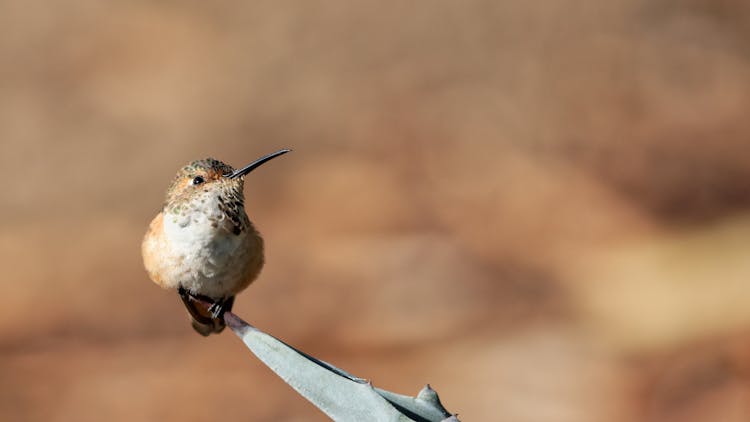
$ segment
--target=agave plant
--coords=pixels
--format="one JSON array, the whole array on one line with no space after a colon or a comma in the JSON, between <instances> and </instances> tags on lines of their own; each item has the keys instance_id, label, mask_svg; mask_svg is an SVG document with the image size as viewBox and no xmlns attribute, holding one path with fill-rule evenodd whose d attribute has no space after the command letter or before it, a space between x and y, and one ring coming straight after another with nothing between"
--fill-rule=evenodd
<instances>
[{"instance_id":1,"label":"agave plant","mask_svg":"<svg viewBox=\"0 0 750 422\"><path fill-rule=\"evenodd\" d=\"M300 351L276 338L257 329L231 313L226 313L224 317L227 324L252 352L258 358L289 385L332 419L338 421L408 421L425 422L458 421L456 415L451 415L441 404L437 392L427 385L414 397L394 393L374 387L369 381L352 375L332 365Z\"/></svg>"}]
</instances>

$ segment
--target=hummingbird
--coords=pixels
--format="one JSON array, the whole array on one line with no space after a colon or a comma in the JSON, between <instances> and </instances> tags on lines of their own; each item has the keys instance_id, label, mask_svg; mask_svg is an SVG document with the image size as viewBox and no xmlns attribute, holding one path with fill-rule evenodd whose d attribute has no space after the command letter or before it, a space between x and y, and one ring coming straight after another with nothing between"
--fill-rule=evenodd
<instances>
[{"instance_id":1,"label":"hummingbird","mask_svg":"<svg viewBox=\"0 0 750 422\"><path fill-rule=\"evenodd\" d=\"M264 264L264 244L262 238L247 215L244 206L244 176L268 161L290 151L283 149L262 157L239 169L212 158L193 161L180 169L168 189L162 209L151 222L143 240L141 249L145 268L151 280L163 288L177 290L191 318L192 327L203 336L222 332L225 327L224 312L231 311L236 295L250 285L258 276ZM196 303L200 300L211 304L208 309Z\"/></svg>"}]
</instances>

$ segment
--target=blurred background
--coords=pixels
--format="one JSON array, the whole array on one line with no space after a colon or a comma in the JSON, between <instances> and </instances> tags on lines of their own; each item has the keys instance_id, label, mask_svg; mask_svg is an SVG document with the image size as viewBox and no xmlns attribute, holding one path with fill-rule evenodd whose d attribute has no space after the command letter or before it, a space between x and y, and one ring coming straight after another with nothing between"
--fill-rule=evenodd
<instances>
[{"instance_id":1,"label":"blurred background","mask_svg":"<svg viewBox=\"0 0 750 422\"><path fill-rule=\"evenodd\" d=\"M285 146L295 151L257 170L246 182L247 208L267 242L267 264L259 280L239 298L234 311L257 327L396 393L416 394L427 381L439 392L446 407L466 421L750 421L750 64L750 4L740 0L634 0L559 2L488 1L371 2L173 1L71 1L42 3L2 0L0 6L0 167L5 175L0 212L0 258L3 299L0 308L0 419L11 421L255 420L262 421L327 420L254 358L230 332L204 339L193 332L177 295L151 284L141 266L140 241L178 167L208 155L238 166Z\"/></svg>"}]
</instances>

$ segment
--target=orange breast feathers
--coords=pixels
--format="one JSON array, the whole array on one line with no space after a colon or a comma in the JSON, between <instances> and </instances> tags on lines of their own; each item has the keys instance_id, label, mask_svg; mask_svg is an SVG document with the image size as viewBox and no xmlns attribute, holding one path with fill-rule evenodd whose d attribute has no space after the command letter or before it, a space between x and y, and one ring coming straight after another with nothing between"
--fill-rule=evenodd
<instances>
[{"instance_id":1,"label":"orange breast feathers","mask_svg":"<svg viewBox=\"0 0 750 422\"><path fill-rule=\"evenodd\" d=\"M151 222L148 230L143 240L141 249L145 268L150 278L158 285L164 288L171 288L175 286L166 285L166 281L162 277L163 271L162 266L165 265L164 259L164 255L166 251L166 241L163 228L163 214L161 211Z\"/></svg>"}]
</instances>

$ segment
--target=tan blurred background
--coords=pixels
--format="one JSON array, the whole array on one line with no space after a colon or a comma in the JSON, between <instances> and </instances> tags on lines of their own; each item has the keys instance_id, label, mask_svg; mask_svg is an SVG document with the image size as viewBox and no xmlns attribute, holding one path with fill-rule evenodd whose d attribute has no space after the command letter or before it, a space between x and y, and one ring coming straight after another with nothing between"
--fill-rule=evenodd
<instances>
[{"instance_id":1,"label":"tan blurred background","mask_svg":"<svg viewBox=\"0 0 750 422\"><path fill-rule=\"evenodd\" d=\"M750 5L742 0L525 2L519 1L300 2L292 6L270 1L102 1L31 2L4 0L0 2L0 166L4 175L0 213L0 257L3 299L0 308L0 419L6 421L185 421L218 420L301 421L326 419L254 358L231 333L204 339L192 333L177 295L150 284L141 266L140 240L177 168L189 161L211 155L237 166L284 146L295 152L264 166L246 182L248 211L267 240L267 265L259 281L237 300L236 313L265 331L390 390L414 395L427 381L439 391L446 407L466 421L750 421L750 53Z\"/></svg>"}]
</instances>

